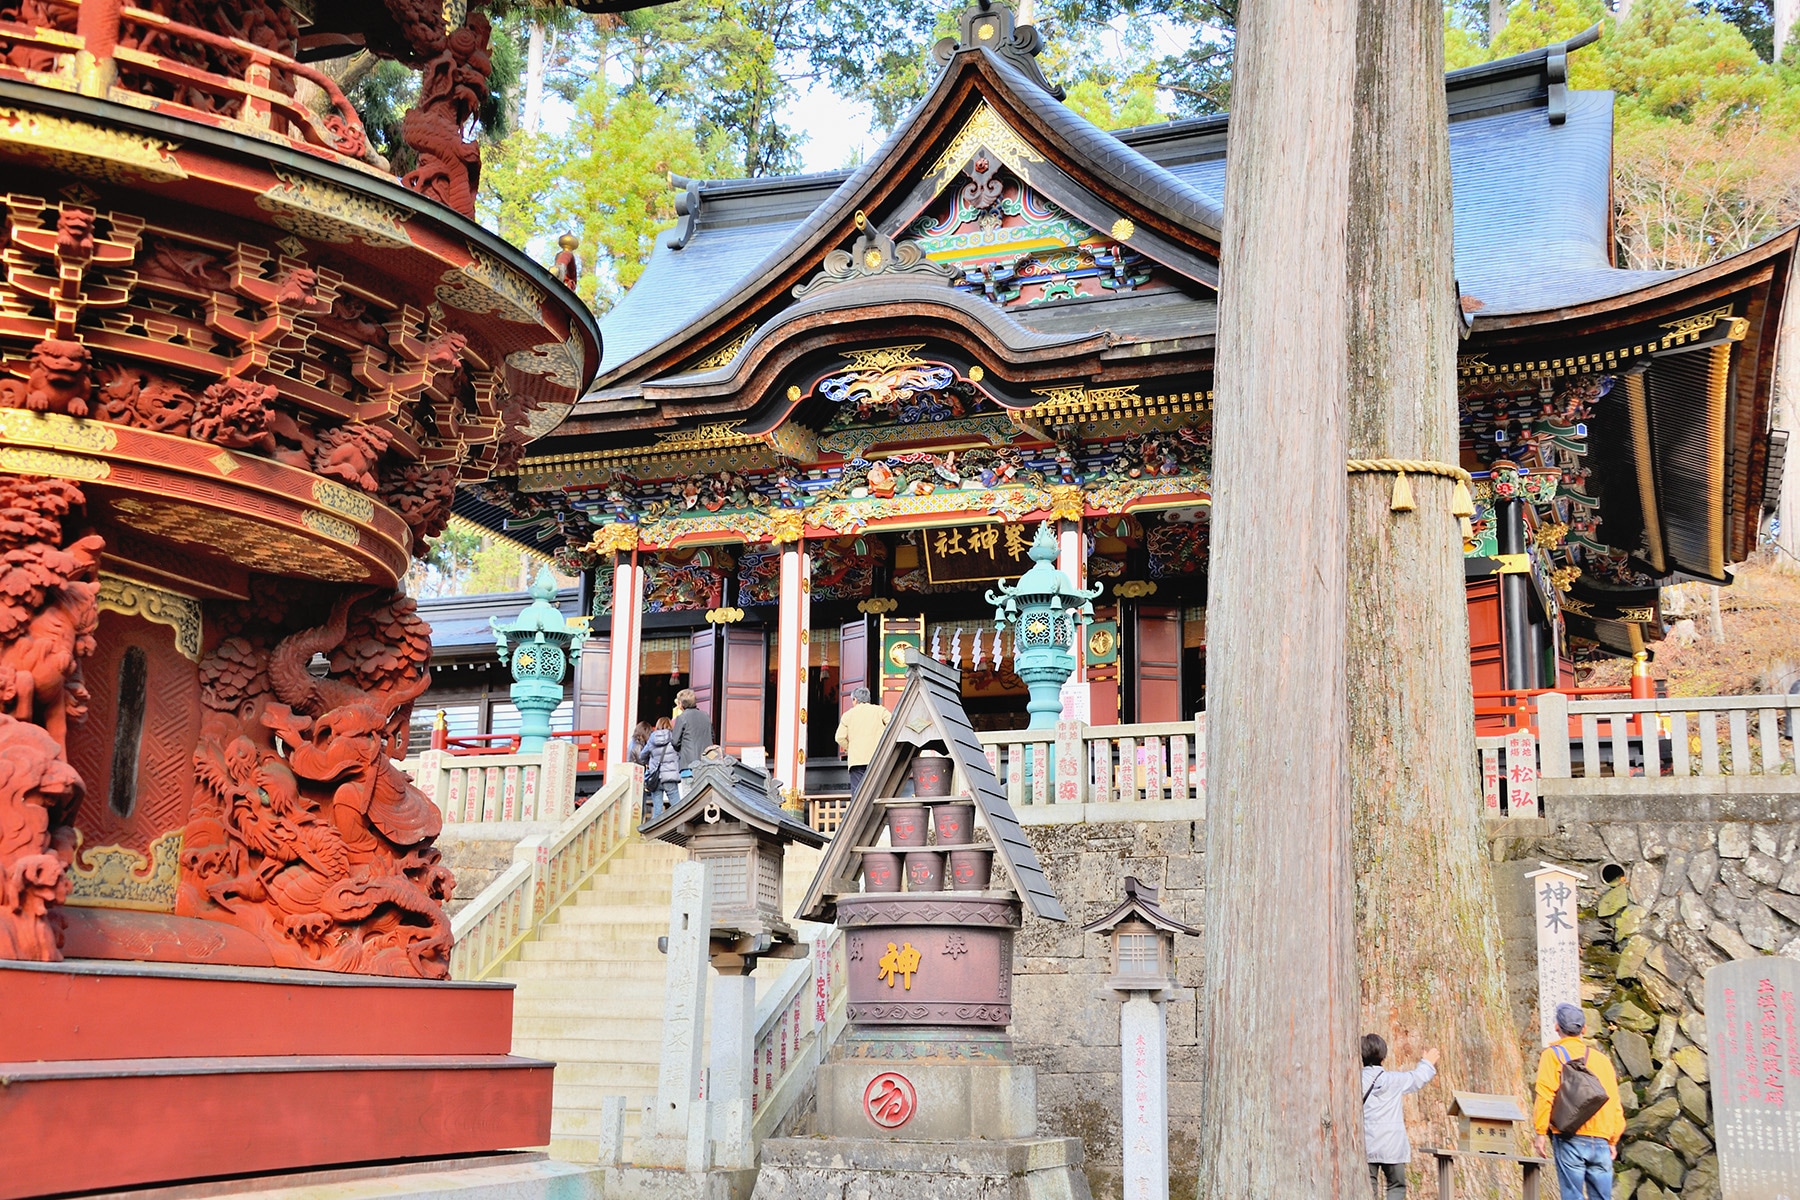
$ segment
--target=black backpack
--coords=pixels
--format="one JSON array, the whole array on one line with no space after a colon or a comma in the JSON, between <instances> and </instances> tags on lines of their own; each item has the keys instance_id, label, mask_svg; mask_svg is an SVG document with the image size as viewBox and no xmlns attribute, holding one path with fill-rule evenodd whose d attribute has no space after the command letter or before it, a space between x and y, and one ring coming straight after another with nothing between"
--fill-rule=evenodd
<instances>
[{"instance_id":1,"label":"black backpack","mask_svg":"<svg viewBox=\"0 0 1800 1200\"><path fill-rule=\"evenodd\" d=\"M1579 1061L1571 1059L1563 1047L1554 1048L1563 1065L1549 1118L1551 1132L1564 1136L1574 1135L1603 1107L1609 1098L1604 1086L1587 1066L1588 1050Z\"/></svg>"}]
</instances>

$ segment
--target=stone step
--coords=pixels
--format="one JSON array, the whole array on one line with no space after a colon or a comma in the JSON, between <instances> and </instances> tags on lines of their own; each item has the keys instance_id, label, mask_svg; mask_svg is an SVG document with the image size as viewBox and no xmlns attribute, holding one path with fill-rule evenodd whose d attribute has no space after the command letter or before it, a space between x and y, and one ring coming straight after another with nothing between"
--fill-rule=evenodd
<instances>
[{"instance_id":1,"label":"stone step","mask_svg":"<svg viewBox=\"0 0 1800 1200\"><path fill-rule=\"evenodd\" d=\"M521 961L583 961L594 965L597 978L603 980L626 978L663 978L667 961L652 941L647 945L648 955L640 950L634 954L630 943L598 939L568 939L529 941L521 947Z\"/></svg>"},{"instance_id":2,"label":"stone step","mask_svg":"<svg viewBox=\"0 0 1800 1200\"><path fill-rule=\"evenodd\" d=\"M515 1015L529 998L539 996L550 998L607 1002L618 1008L630 1007L635 1011L652 1011L660 1013L664 990L660 982L653 984L640 981L627 981L609 989L603 981L578 970L552 970L551 967L569 967L573 964L526 963L509 963L500 979L517 984L515 995ZM531 967L530 975L516 975L511 972Z\"/></svg>"},{"instance_id":3,"label":"stone step","mask_svg":"<svg viewBox=\"0 0 1800 1200\"><path fill-rule=\"evenodd\" d=\"M597 1019L589 1015L531 1014L515 1014L514 1021L515 1046L524 1038L603 1038L616 1041L660 1042L661 1020L647 1015Z\"/></svg>"},{"instance_id":4,"label":"stone step","mask_svg":"<svg viewBox=\"0 0 1800 1200\"><path fill-rule=\"evenodd\" d=\"M623 1096L626 1104L626 1125L629 1138L641 1122L642 1106L654 1100L656 1079L653 1074L644 1085L622 1080L616 1083L564 1083L559 1079L555 1088L555 1104L557 1108L586 1109L599 1110L608 1096Z\"/></svg>"},{"instance_id":5,"label":"stone step","mask_svg":"<svg viewBox=\"0 0 1800 1200\"><path fill-rule=\"evenodd\" d=\"M600 1141L598 1137L553 1137L548 1147L548 1151L553 1160L574 1164L594 1164L599 1161Z\"/></svg>"},{"instance_id":6,"label":"stone step","mask_svg":"<svg viewBox=\"0 0 1800 1200\"><path fill-rule=\"evenodd\" d=\"M555 1062L628 1063L656 1064L659 1060L660 1043L633 1038L611 1039L599 1036L555 1036L551 1037L515 1037L514 1054L519 1057L550 1060Z\"/></svg>"},{"instance_id":7,"label":"stone step","mask_svg":"<svg viewBox=\"0 0 1800 1200\"><path fill-rule=\"evenodd\" d=\"M659 914L653 909L624 908L608 905L576 905L564 905L552 916L552 925L593 924L627 927L634 931L640 930L660 934L666 933L668 926L668 911L665 907Z\"/></svg>"},{"instance_id":8,"label":"stone step","mask_svg":"<svg viewBox=\"0 0 1800 1200\"><path fill-rule=\"evenodd\" d=\"M628 1025L633 1031L654 1038L660 1037L662 1020L660 999L656 1004L642 1003L622 1004L617 997L594 989L588 995L568 996L547 994L534 989L546 981L530 981L534 986L533 992L515 992L514 1019L565 1016L600 1020L622 1029Z\"/></svg>"},{"instance_id":9,"label":"stone step","mask_svg":"<svg viewBox=\"0 0 1800 1200\"><path fill-rule=\"evenodd\" d=\"M581 1136L601 1137L606 1132L602 1123L602 1108L597 1104L592 1106L580 1105L565 1106L559 1098L552 1121L552 1137ZM626 1135L628 1140L636 1135L636 1127L641 1121L641 1111L634 1112L628 1107L625 1115Z\"/></svg>"},{"instance_id":10,"label":"stone step","mask_svg":"<svg viewBox=\"0 0 1800 1200\"><path fill-rule=\"evenodd\" d=\"M584 981L592 994L601 996L652 995L661 998L664 983L659 977L633 978L610 978L598 964L580 959L560 960L534 960L511 961L504 968L500 978L521 983L532 980Z\"/></svg>"},{"instance_id":11,"label":"stone step","mask_svg":"<svg viewBox=\"0 0 1800 1200\"><path fill-rule=\"evenodd\" d=\"M657 1062L591 1062L570 1060L557 1064L555 1079L558 1087L569 1085L600 1088L607 1094L622 1094L631 1097L655 1096L659 1069Z\"/></svg>"},{"instance_id":12,"label":"stone step","mask_svg":"<svg viewBox=\"0 0 1800 1200\"><path fill-rule=\"evenodd\" d=\"M577 894L573 903L577 906L591 906L599 904L609 904L637 906L659 909L666 920L671 896L671 889L666 883L659 888L647 883L640 886L632 886L630 880L618 880L620 886L596 890L585 890Z\"/></svg>"}]
</instances>

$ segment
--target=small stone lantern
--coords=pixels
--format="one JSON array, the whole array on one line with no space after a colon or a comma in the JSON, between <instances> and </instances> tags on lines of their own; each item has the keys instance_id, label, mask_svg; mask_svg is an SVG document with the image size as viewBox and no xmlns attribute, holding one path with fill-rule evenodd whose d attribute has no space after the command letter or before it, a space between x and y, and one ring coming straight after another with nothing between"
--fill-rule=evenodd
<instances>
[{"instance_id":1,"label":"small stone lantern","mask_svg":"<svg viewBox=\"0 0 1800 1200\"><path fill-rule=\"evenodd\" d=\"M497 618L490 618L499 657L509 666L515 681L509 693L521 716L521 753L541 753L551 733L551 716L564 699L563 682L571 666L578 661L587 634L589 618L567 619L555 605L556 581L548 566L541 568L530 589L531 601L511 623L503 626Z\"/></svg>"},{"instance_id":2,"label":"small stone lantern","mask_svg":"<svg viewBox=\"0 0 1800 1200\"><path fill-rule=\"evenodd\" d=\"M722 956L753 960L760 956L784 957L794 943L794 930L783 917L782 876L786 845L793 842L819 848L827 839L781 807L780 785L771 775L733 760L702 760L695 765L688 793L642 829L644 835L687 848L690 860L709 864L713 881L712 930L714 964L719 967Z\"/></svg>"},{"instance_id":3,"label":"small stone lantern","mask_svg":"<svg viewBox=\"0 0 1800 1200\"><path fill-rule=\"evenodd\" d=\"M996 608L996 628L1015 627L1014 653L1015 671L1029 688L1029 729L1055 729L1063 709L1061 688L1074 671L1080 628L1093 621L1093 599L1101 594L1103 584L1089 589L1078 588L1054 565L1060 550L1051 522L1041 523L1028 553L1035 563L1014 586L999 582L997 591L988 591L985 600Z\"/></svg>"},{"instance_id":4,"label":"small stone lantern","mask_svg":"<svg viewBox=\"0 0 1800 1200\"><path fill-rule=\"evenodd\" d=\"M716 1166L744 1169L756 1166L753 1136L756 1014L756 982L752 975L760 957L797 958L808 952L784 917L782 878L786 844L797 842L817 848L828 840L781 808L781 785L770 774L732 759L698 761L687 794L642 828L643 835L685 847L692 862L705 864L711 880L710 963L716 975L712 988L710 1127Z\"/></svg>"},{"instance_id":5,"label":"small stone lantern","mask_svg":"<svg viewBox=\"0 0 1800 1200\"><path fill-rule=\"evenodd\" d=\"M1123 902L1109 913L1084 927L1085 931L1107 934L1113 975L1106 981L1108 987L1123 992L1143 992L1161 995L1174 991L1173 937L1178 933L1198 936L1198 930L1168 916L1156 903L1157 889L1127 875Z\"/></svg>"},{"instance_id":6,"label":"small stone lantern","mask_svg":"<svg viewBox=\"0 0 1800 1200\"><path fill-rule=\"evenodd\" d=\"M1177 994L1173 962L1174 934L1197 935L1199 931L1167 915L1156 903L1156 889L1128 875L1122 903L1083 929L1108 936L1112 971L1106 986L1124 994L1120 1020L1122 1076L1122 1147L1124 1196L1129 1200L1168 1200L1167 1029L1163 1003Z\"/></svg>"}]
</instances>

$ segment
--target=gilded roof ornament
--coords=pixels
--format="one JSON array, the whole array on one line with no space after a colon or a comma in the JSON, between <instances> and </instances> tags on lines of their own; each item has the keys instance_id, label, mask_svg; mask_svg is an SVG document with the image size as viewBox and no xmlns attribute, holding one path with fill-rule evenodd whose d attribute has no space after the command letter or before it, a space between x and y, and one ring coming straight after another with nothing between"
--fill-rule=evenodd
<instances>
[{"instance_id":1,"label":"gilded roof ornament","mask_svg":"<svg viewBox=\"0 0 1800 1200\"><path fill-rule=\"evenodd\" d=\"M854 217L860 232L851 250L836 249L825 255L820 272L808 281L793 288L793 297L802 298L820 291L883 275L918 275L948 285L952 275L951 269L927 259L916 241L896 242L884 233L859 210Z\"/></svg>"},{"instance_id":2,"label":"gilded roof ornament","mask_svg":"<svg viewBox=\"0 0 1800 1200\"><path fill-rule=\"evenodd\" d=\"M1043 48L1043 38L1033 24L1017 25L1015 12L1005 4L995 4L990 0L980 0L958 15L959 37L944 37L933 48L933 58L940 64L947 63L957 51L978 47L992 52L1058 100L1066 99L1065 89L1050 82L1043 73L1037 57Z\"/></svg>"}]
</instances>

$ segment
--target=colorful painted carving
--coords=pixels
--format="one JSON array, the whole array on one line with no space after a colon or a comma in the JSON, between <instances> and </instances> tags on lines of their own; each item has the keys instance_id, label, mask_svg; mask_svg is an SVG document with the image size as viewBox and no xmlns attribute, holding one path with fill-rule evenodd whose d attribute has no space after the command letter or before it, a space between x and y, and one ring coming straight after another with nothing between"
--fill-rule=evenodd
<instances>
[{"instance_id":1,"label":"colorful painted carving","mask_svg":"<svg viewBox=\"0 0 1800 1200\"><path fill-rule=\"evenodd\" d=\"M1152 579L1165 579L1204 573L1209 561L1209 525L1197 523L1168 523L1154 526L1149 531L1146 540L1148 555L1148 573Z\"/></svg>"},{"instance_id":2,"label":"colorful painted carving","mask_svg":"<svg viewBox=\"0 0 1800 1200\"><path fill-rule=\"evenodd\" d=\"M645 611L653 613L685 611L704 611L722 606L724 576L733 566L731 559L720 547L705 550L662 554L646 565Z\"/></svg>"},{"instance_id":3,"label":"colorful painted carving","mask_svg":"<svg viewBox=\"0 0 1800 1200\"><path fill-rule=\"evenodd\" d=\"M61 926L55 908L69 893L68 869L76 838L69 824L83 793L81 778L65 760L61 746L38 725L0 714L0 960L60 961Z\"/></svg>"}]
</instances>

